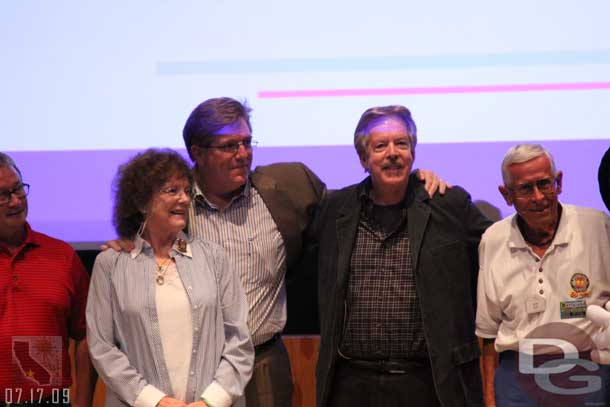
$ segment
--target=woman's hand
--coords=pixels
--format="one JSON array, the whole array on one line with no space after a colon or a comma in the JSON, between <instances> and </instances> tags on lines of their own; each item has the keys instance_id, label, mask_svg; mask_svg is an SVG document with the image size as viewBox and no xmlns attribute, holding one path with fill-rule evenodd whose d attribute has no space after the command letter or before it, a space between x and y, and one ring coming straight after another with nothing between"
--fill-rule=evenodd
<instances>
[{"instance_id":1,"label":"woman's hand","mask_svg":"<svg viewBox=\"0 0 610 407\"><path fill-rule=\"evenodd\" d=\"M185 407L187 406L185 402L184 401L173 398L166 396L165 396L157 403L157 407ZM189 406L192 405L191 403Z\"/></svg>"}]
</instances>

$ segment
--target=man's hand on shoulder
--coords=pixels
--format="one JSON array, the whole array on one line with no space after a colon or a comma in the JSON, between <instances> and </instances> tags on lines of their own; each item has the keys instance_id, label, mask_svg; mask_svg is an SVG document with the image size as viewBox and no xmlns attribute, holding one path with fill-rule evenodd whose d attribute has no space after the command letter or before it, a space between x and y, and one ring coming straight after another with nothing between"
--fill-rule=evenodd
<instances>
[{"instance_id":1,"label":"man's hand on shoulder","mask_svg":"<svg viewBox=\"0 0 610 407\"><path fill-rule=\"evenodd\" d=\"M112 240L107 242L107 243L100 246L100 250L103 251L110 249L112 249L118 252L122 251L129 252L134 249L135 246L133 241L125 239L118 239Z\"/></svg>"},{"instance_id":2,"label":"man's hand on shoulder","mask_svg":"<svg viewBox=\"0 0 610 407\"><path fill-rule=\"evenodd\" d=\"M431 198L434 194L437 190L441 196L445 194L446 190L452 188L452 185L440 178L437 174L430 170L423 169L419 169L416 171L416 175L419 180L424 182L424 187L428 193Z\"/></svg>"}]
</instances>

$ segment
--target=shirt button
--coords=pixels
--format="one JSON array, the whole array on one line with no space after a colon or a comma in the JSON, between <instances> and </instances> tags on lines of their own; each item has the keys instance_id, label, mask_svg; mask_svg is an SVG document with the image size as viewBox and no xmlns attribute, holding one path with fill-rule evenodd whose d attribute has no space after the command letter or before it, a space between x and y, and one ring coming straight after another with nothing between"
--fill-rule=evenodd
<instances>
[{"instance_id":1,"label":"shirt button","mask_svg":"<svg viewBox=\"0 0 610 407\"><path fill-rule=\"evenodd\" d=\"M195 354L196 354L197 350L196 352L196 349L193 349L192 353Z\"/></svg>"},{"instance_id":2,"label":"shirt button","mask_svg":"<svg viewBox=\"0 0 610 407\"><path fill-rule=\"evenodd\" d=\"M12 278L13 281L17 281L18 277L15 275L13 275Z\"/></svg>"},{"instance_id":3,"label":"shirt button","mask_svg":"<svg viewBox=\"0 0 610 407\"><path fill-rule=\"evenodd\" d=\"M539 262L541 260L539 258L535 258L535 262Z\"/></svg>"},{"instance_id":4,"label":"shirt button","mask_svg":"<svg viewBox=\"0 0 610 407\"><path fill-rule=\"evenodd\" d=\"M539 279L538 281L541 285L543 283L543 279Z\"/></svg>"},{"instance_id":5,"label":"shirt button","mask_svg":"<svg viewBox=\"0 0 610 407\"><path fill-rule=\"evenodd\" d=\"M188 290L192 290L192 286L188 286Z\"/></svg>"},{"instance_id":6,"label":"shirt button","mask_svg":"<svg viewBox=\"0 0 610 407\"><path fill-rule=\"evenodd\" d=\"M544 290L540 289L542 290L539 290L539 292L541 295L544 294Z\"/></svg>"},{"instance_id":7,"label":"shirt button","mask_svg":"<svg viewBox=\"0 0 610 407\"><path fill-rule=\"evenodd\" d=\"M191 371L190 374L192 377L194 375L194 371Z\"/></svg>"},{"instance_id":8,"label":"shirt button","mask_svg":"<svg viewBox=\"0 0 610 407\"><path fill-rule=\"evenodd\" d=\"M543 272L543 268L541 266L538 270L539 272Z\"/></svg>"},{"instance_id":9,"label":"shirt button","mask_svg":"<svg viewBox=\"0 0 610 407\"><path fill-rule=\"evenodd\" d=\"M194 329L197 333L199 329L200 328L196 327Z\"/></svg>"}]
</instances>

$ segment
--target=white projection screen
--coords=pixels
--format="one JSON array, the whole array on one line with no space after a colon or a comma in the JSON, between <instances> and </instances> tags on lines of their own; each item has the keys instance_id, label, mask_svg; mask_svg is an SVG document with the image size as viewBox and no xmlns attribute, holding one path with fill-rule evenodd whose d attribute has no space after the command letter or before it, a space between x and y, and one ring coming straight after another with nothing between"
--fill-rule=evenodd
<instances>
[{"instance_id":1,"label":"white projection screen","mask_svg":"<svg viewBox=\"0 0 610 407\"><path fill-rule=\"evenodd\" d=\"M452 183L466 188L474 199L496 207L503 217L511 213L498 192L501 160L508 147L520 142L541 142L554 154L558 168L564 171L563 202L604 209L595 178L600 159L610 143L610 2L604 1L410 1L242 1L78 1L4 0L0 7L1 80L0 103L0 150L13 156L31 187L29 220L34 228L78 245L93 246L116 235L111 224L112 200L111 183L118 165L147 147L172 147L184 152L181 134L185 120L196 105L211 97L228 96L247 101L252 108L253 137L260 142L254 153L254 166L279 161L303 161L334 189L364 178L352 144L353 130L361 113L372 105L403 104L411 110L420 130L415 166L432 169Z\"/></svg>"}]
</instances>

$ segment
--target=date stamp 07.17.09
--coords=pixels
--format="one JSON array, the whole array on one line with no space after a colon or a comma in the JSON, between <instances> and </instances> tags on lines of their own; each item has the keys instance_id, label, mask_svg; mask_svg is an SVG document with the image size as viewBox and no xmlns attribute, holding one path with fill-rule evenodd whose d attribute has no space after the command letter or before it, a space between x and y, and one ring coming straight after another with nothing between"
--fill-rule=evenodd
<instances>
[{"instance_id":1,"label":"date stamp 07.17.09","mask_svg":"<svg viewBox=\"0 0 610 407\"><path fill-rule=\"evenodd\" d=\"M49 389L48 388L46 396L43 388L29 388L25 389L21 388L5 388L4 395L4 400L7 406L14 404L34 404L43 404L54 405L69 404L69 389L65 388L61 389L58 388L50 389L51 394L48 394Z\"/></svg>"}]
</instances>

